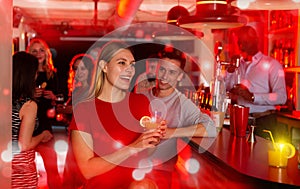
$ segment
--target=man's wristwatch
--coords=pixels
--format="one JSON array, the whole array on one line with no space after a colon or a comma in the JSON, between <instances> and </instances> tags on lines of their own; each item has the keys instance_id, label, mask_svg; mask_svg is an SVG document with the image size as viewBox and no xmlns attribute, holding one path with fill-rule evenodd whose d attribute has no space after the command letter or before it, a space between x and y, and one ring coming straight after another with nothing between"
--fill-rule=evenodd
<instances>
[{"instance_id":1,"label":"man's wristwatch","mask_svg":"<svg viewBox=\"0 0 300 189\"><path fill-rule=\"evenodd\" d=\"M255 98L254 94L252 92L251 101L252 102L254 102Z\"/></svg>"}]
</instances>

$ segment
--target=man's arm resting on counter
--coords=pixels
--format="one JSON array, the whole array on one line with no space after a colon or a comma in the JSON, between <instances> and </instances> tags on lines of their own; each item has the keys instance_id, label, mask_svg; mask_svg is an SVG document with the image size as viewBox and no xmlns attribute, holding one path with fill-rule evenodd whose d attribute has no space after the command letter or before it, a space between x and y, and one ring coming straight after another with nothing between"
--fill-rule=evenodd
<instances>
[{"instance_id":1,"label":"man's arm resting on counter","mask_svg":"<svg viewBox=\"0 0 300 189\"><path fill-rule=\"evenodd\" d=\"M212 126L207 126L206 128L203 124L199 123L200 124L197 124L189 126L177 128L167 128L165 137L164 137L165 139L177 137L215 137L217 136L217 132L216 127Z\"/></svg>"}]
</instances>

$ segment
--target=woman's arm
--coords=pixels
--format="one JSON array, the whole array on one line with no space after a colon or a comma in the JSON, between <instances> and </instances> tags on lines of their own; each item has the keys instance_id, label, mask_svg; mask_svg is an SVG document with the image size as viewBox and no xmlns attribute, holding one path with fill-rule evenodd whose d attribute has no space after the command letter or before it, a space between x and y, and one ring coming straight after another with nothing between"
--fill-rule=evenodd
<instances>
[{"instance_id":1,"label":"woman's arm","mask_svg":"<svg viewBox=\"0 0 300 189\"><path fill-rule=\"evenodd\" d=\"M158 143L162 135L160 130L155 131L141 134L139 138L129 145L119 149L113 153L100 157L95 157L93 149L93 142L92 136L88 133L73 130L71 133L71 141L74 154L78 165L83 175L87 180L93 177L104 173L114 168L118 165L125 160L129 158L133 155L145 149L150 148L154 148Z\"/></svg>"},{"instance_id":2,"label":"woman's arm","mask_svg":"<svg viewBox=\"0 0 300 189\"><path fill-rule=\"evenodd\" d=\"M52 138L52 134L48 131L49 132L44 132L39 135L35 137L32 137L35 125L37 110L37 106L36 102L32 101L28 101L21 107L19 115L20 115L21 123L19 137L19 144L21 151L24 151L32 149L36 147L41 141L45 142L51 139Z\"/></svg>"}]
</instances>

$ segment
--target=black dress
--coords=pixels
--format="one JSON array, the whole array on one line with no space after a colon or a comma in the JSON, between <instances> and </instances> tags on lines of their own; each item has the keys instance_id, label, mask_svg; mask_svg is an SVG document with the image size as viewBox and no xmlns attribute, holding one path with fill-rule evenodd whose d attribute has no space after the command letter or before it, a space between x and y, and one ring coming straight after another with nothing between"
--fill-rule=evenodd
<instances>
[{"instance_id":1,"label":"black dress","mask_svg":"<svg viewBox=\"0 0 300 189\"><path fill-rule=\"evenodd\" d=\"M41 133L45 130L49 130L52 134L52 123L54 122L55 118L49 118L47 115L48 110L54 107L55 105L55 101L54 103L51 99L47 99L42 96L38 99L37 104L38 102L38 109L37 116L39 120L39 124L38 129L34 132L34 136L35 136ZM56 73L54 73L52 77L49 79L47 79L46 72L39 72L38 77L36 81L36 85L38 86L45 82L47 83L45 90L50 90L55 94L57 94L58 88L58 79Z\"/></svg>"}]
</instances>

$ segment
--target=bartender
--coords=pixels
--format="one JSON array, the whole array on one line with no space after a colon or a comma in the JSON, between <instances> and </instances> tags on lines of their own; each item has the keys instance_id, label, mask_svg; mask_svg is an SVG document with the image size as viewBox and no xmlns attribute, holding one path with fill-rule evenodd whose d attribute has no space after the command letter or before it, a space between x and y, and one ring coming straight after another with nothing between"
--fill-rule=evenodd
<instances>
[{"instance_id":1,"label":"bartender","mask_svg":"<svg viewBox=\"0 0 300 189\"><path fill-rule=\"evenodd\" d=\"M233 99L236 99L236 103L250 108L250 116L255 118L256 134L265 138L269 137L268 133L263 132L263 129L270 130L276 140L284 139L288 129L277 125L277 118L275 105L284 105L287 99L285 79L284 71L282 65L276 60L271 57L264 55L258 48L259 39L255 30L255 29L250 26L245 26L238 29L236 33L237 37L238 48L240 52L240 64L238 68L238 72L232 73L228 73L226 76L226 87L229 91ZM240 83L233 83L235 73L240 73Z\"/></svg>"}]
</instances>

